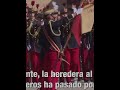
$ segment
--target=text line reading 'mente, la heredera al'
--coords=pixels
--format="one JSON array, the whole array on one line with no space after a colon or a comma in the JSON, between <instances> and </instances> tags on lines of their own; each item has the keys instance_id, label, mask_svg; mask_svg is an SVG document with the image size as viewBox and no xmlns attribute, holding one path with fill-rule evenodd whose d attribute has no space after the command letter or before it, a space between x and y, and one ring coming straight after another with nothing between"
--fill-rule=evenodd
<instances>
[{"instance_id":1,"label":"text line reading 'mente, la heredera al'","mask_svg":"<svg viewBox=\"0 0 120 90\"><path fill-rule=\"evenodd\" d=\"M73 71L65 72L57 72L51 71L49 75L51 75L51 77L83 77L83 72L71 72ZM26 72L26 77L40 77L40 76L37 72L29 71L31 72ZM42 77L48 77L48 72L46 72L42 70ZM86 77L92 77L92 71L88 72L86 72Z\"/></svg>"}]
</instances>

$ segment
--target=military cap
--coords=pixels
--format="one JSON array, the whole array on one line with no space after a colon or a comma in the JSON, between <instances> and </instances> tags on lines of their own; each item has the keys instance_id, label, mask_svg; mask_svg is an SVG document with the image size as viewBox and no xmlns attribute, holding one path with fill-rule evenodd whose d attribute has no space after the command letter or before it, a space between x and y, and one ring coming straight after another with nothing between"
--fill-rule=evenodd
<instances>
[{"instance_id":1,"label":"military cap","mask_svg":"<svg viewBox=\"0 0 120 90\"><path fill-rule=\"evenodd\" d=\"M47 10L44 14L46 15L53 14L58 14L58 11L57 11L53 9L51 9Z\"/></svg>"}]
</instances>

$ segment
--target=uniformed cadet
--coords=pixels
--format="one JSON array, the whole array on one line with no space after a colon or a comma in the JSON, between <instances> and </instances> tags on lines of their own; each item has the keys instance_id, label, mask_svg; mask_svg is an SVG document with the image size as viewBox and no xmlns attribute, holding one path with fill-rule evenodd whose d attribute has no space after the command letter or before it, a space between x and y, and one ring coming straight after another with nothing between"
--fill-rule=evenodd
<instances>
[{"instance_id":1,"label":"uniformed cadet","mask_svg":"<svg viewBox=\"0 0 120 90\"><path fill-rule=\"evenodd\" d=\"M74 35L73 34L72 32L71 35L69 39L68 43L65 49L64 53L67 61L70 65L69 65L66 63L64 63L64 71L67 72L71 71L74 72L80 72L80 67L81 69L80 64L81 66L80 61L80 54L79 50L80 51L79 47L80 47L77 42ZM69 33L70 33L73 22L73 21L76 16L81 14L81 11L77 9L68 8L68 13L64 15L63 23L63 27L65 27L63 31L64 32L64 36L63 37L64 43L63 48L65 44L66 46L66 41L67 43ZM66 79L67 82L72 82L72 78L69 77L67 78ZM60 81L64 81L63 79ZM81 9L80 7L79 9ZM76 29L75 27L74 29Z\"/></svg>"},{"instance_id":2,"label":"uniformed cadet","mask_svg":"<svg viewBox=\"0 0 120 90\"><path fill-rule=\"evenodd\" d=\"M37 20L41 18L38 18L38 14L37 11L30 10L32 11L30 12L29 13L26 18L26 24L27 22L26 26L27 24L27 28L26 32L27 30L27 36L26 34L27 38L26 37L27 41L26 40L27 44L26 43L27 49L26 58L27 62L25 63L28 63L28 61L31 63L27 65L30 66L27 68L31 68L29 69L35 72L38 72L39 73L41 69L40 60L40 56L41 48L42 48L40 44L39 43L39 37L40 39L39 35L41 27L40 20ZM32 82L38 82L38 78L32 78ZM28 58L29 56L29 59Z\"/></svg>"},{"instance_id":3,"label":"uniformed cadet","mask_svg":"<svg viewBox=\"0 0 120 90\"><path fill-rule=\"evenodd\" d=\"M31 65L32 64L31 59L31 52L30 54L31 50L31 37L29 33L30 24L31 20L31 9L27 7L26 10L26 71L31 71L32 70ZM26 78L26 81L29 82L31 81L31 78Z\"/></svg>"},{"instance_id":4,"label":"uniformed cadet","mask_svg":"<svg viewBox=\"0 0 120 90\"><path fill-rule=\"evenodd\" d=\"M61 20L62 19L58 18L58 12L57 12L53 9L50 10L45 12L46 16L46 20L44 20L44 31L43 29L45 37L44 41L45 43L44 47L45 55L43 61L43 70L49 73L48 76L49 77L43 78L42 83L43 81L52 82L53 84L53 88L46 88L42 87L43 90L55 90L55 83L58 82L58 78L56 77L52 78L54 77L51 77L51 71L58 72L60 72L60 64L61 66L60 54L62 46L61 44L61 40L60 35L61 37L61 32L60 28L62 24Z\"/></svg>"}]
</instances>

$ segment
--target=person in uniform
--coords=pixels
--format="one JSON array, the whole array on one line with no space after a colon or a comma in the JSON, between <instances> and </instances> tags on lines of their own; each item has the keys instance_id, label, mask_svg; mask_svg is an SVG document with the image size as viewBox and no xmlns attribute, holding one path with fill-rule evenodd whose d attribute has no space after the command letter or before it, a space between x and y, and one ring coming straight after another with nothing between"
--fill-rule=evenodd
<instances>
[{"instance_id":1,"label":"person in uniform","mask_svg":"<svg viewBox=\"0 0 120 90\"><path fill-rule=\"evenodd\" d=\"M70 27L72 23L72 19L73 19L72 13L71 14L70 13L68 14L68 12L73 11L72 9L69 8L69 9L67 7L64 7L64 10L61 11L61 18L62 18L62 27L61 27L61 30L62 30L62 35L61 35L61 43L62 43L62 47L64 47L65 44L66 43L66 40L69 33ZM65 59L68 63L66 63L64 62L61 64L61 72L69 72L70 71L70 65L69 64L71 63L68 60L66 55L66 50L64 50ZM60 82L65 82L65 78L63 77L60 78ZM70 82L71 81L70 78L66 78L67 82ZM68 29L69 29L69 30ZM69 63L69 64L68 63Z\"/></svg>"},{"instance_id":2,"label":"person in uniform","mask_svg":"<svg viewBox=\"0 0 120 90\"><path fill-rule=\"evenodd\" d=\"M64 31L64 37L63 35L64 44L65 46L66 44L66 48L65 47L64 54L65 55L67 62L71 65L69 65L66 63L64 63L64 71L67 72L71 71L74 72L80 72L80 64L81 66L80 61L80 54L79 50L80 51L79 47L80 47L77 41L76 40L75 36L72 32L69 39L69 42L68 39L68 35L70 34L71 30L74 31L77 27L72 28L72 25L76 22L73 22L76 17L81 14L81 11L77 9L76 10L71 8L68 8L68 13L69 14L65 15L63 22L63 24L64 22L63 27L65 27L63 31ZM68 77L66 79L67 82L72 82L72 78ZM67 46L66 43L67 41L68 41ZM75 23L78 24L80 23ZM79 9L81 9L80 7ZM80 28L79 29L80 31Z\"/></svg>"},{"instance_id":3,"label":"person in uniform","mask_svg":"<svg viewBox=\"0 0 120 90\"><path fill-rule=\"evenodd\" d=\"M67 62L68 62L71 64L69 65L65 63L64 64L65 68L64 66L65 72L69 72L70 70L75 71L80 71L75 69L79 69L80 64L79 66L78 63L79 65L79 51L78 47L79 47L74 37L74 35L71 35L71 37L64 52ZM71 29L71 25L72 25L73 16L71 15L67 16L63 19L66 21L63 21L67 24L68 22L69 24L67 26L64 31L65 35L64 33L65 36L62 37L64 37L63 41L64 39L64 45L66 43L67 39L68 36ZM68 81L66 82L71 82L71 78L70 77L66 79ZM71 22L70 24L69 22L70 22Z\"/></svg>"},{"instance_id":4,"label":"person in uniform","mask_svg":"<svg viewBox=\"0 0 120 90\"><path fill-rule=\"evenodd\" d=\"M86 33L82 35L82 43L81 47L82 53L81 51L82 61L82 67L84 75L83 78L85 82L86 82L90 79L86 77L86 72L89 72L89 56L90 44L88 38L88 34L90 33Z\"/></svg>"},{"instance_id":5,"label":"person in uniform","mask_svg":"<svg viewBox=\"0 0 120 90\"><path fill-rule=\"evenodd\" d=\"M83 78L86 83L88 81L91 80L89 79L94 80L94 42L93 35L93 31L89 32L88 32L82 35L82 42L81 49L82 53L81 51L82 55L81 53L82 59L82 63L83 61L82 65L83 73L84 73L84 77ZM92 76L93 74L92 78L90 78L86 77L86 72L90 72L92 69Z\"/></svg>"},{"instance_id":6,"label":"person in uniform","mask_svg":"<svg viewBox=\"0 0 120 90\"><path fill-rule=\"evenodd\" d=\"M88 82L91 78L86 77L86 72L90 72L92 69L92 76L93 74L92 78L93 76L92 80L94 80L94 44L93 35L93 31L85 33L82 35L82 39L81 42L82 40L81 49L82 64L83 76L84 74L83 78L85 82ZM88 0L87 0L83 3L82 7L86 6L85 5L89 4ZM91 3L93 3L92 1Z\"/></svg>"},{"instance_id":7,"label":"person in uniform","mask_svg":"<svg viewBox=\"0 0 120 90\"><path fill-rule=\"evenodd\" d=\"M26 71L29 72L31 71L31 58L32 60L31 55L31 37L29 33L30 24L31 20L31 10L28 6L26 9ZM31 78L26 78L26 82L31 82Z\"/></svg>"},{"instance_id":8,"label":"person in uniform","mask_svg":"<svg viewBox=\"0 0 120 90\"><path fill-rule=\"evenodd\" d=\"M48 77L44 77L42 80L42 85L44 82L44 81L48 82L52 82L53 86L52 88L44 88L43 85L41 89L44 90L55 90L55 83L58 82L58 78L56 77L52 78L54 77L51 77L51 71L58 72L60 72L60 64L61 66L60 54L62 46L61 44L61 40L60 35L61 37L61 32L60 28L62 24L60 18L58 20L58 12L53 9L49 10L45 12L46 18L44 21L44 30L43 30L45 38L44 39L44 47L45 55L43 61L43 70L46 72L48 72Z\"/></svg>"},{"instance_id":9,"label":"person in uniform","mask_svg":"<svg viewBox=\"0 0 120 90\"><path fill-rule=\"evenodd\" d=\"M41 19L43 19L39 16L41 15L36 12L38 11L33 11L33 9L29 15L29 19L27 17L26 20L27 25L26 23L27 27L27 36L26 34L27 38L26 37L27 41L27 46L26 44L27 48L26 59L28 62L28 55L29 57L30 60L29 60L31 64L30 63L29 69L30 67L33 72L37 72L39 75L41 71L41 58L40 58L42 47L41 43L39 43L40 38L41 39L40 35L41 33L40 34L41 28ZM37 82L39 81L38 77L34 78L36 77L32 78L32 82ZM29 55L28 53L29 50ZM28 22L29 21L29 24Z\"/></svg>"}]
</instances>

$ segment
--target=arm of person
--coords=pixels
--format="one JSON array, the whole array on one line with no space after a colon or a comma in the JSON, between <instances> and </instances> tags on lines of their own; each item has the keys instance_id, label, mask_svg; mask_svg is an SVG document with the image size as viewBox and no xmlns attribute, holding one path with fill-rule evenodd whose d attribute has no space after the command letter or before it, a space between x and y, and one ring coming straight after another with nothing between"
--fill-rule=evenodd
<instances>
[{"instance_id":1,"label":"arm of person","mask_svg":"<svg viewBox=\"0 0 120 90\"><path fill-rule=\"evenodd\" d=\"M85 0L81 0L80 3L80 7L82 7L84 3Z\"/></svg>"},{"instance_id":2,"label":"arm of person","mask_svg":"<svg viewBox=\"0 0 120 90\"><path fill-rule=\"evenodd\" d=\"M76 13L72 13L74 14L71 14L73 18L78 14Z\"/></svg>"}]
</instances>

